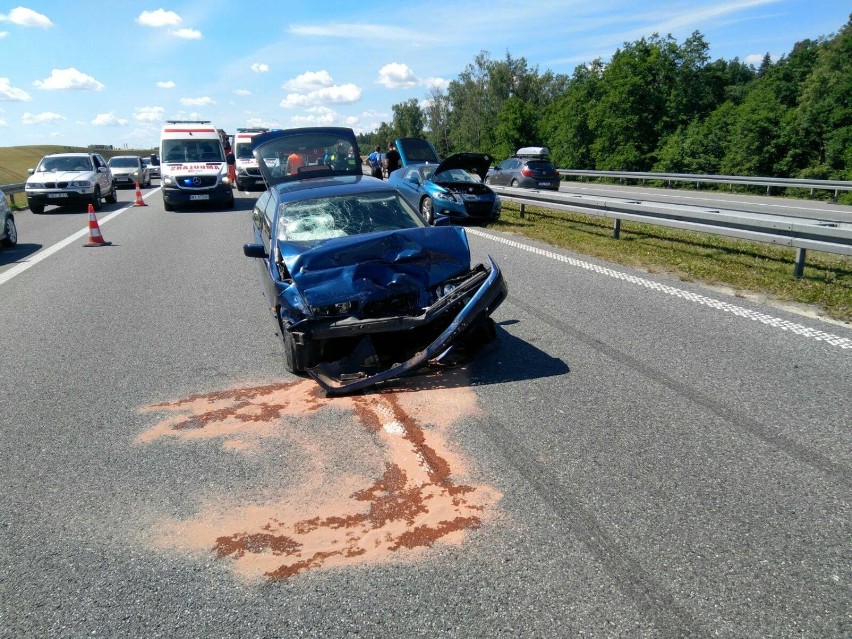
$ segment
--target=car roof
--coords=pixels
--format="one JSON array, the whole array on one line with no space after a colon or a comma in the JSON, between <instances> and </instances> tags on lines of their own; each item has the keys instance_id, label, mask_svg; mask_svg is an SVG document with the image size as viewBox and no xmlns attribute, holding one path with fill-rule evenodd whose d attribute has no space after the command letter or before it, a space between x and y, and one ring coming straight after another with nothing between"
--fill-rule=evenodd
<instances>
[{"instance_id":1,"label":"car roof","mask_svg":"<svg viewBox=\"0 0 852 639\"><path fill-rule=\"evenodd\" d=\"M397 190L386 182L372 177L363 175L359 176L347 175L343 176L335 176L311 178L276 184L273 188L284 201L297 201L357 193L389 192L397 192Z\"/></svg>"}]
</instances>

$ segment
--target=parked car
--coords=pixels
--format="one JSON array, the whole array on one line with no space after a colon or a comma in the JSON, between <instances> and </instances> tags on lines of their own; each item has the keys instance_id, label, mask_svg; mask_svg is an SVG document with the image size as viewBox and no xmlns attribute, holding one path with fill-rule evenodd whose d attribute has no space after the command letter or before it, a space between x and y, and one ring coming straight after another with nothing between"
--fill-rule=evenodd
<instances>
[{"instance_id":1,"label":"parked car","mask_svg":"<svg viewBox=\"0 0 852 639\"><path fill-rule=\"evenodd\" d=\"M11 247L17 244L18 238L14 216L6 200L5 193L0 189L0 219L2 219L2 226L0 229L0 245L7 247Z\"/></svg>"},{"instance_id":2,"label":"parked car","mask_svg":"<svg viewBox=\"0 0 852 639\"><path fill-rule=\"evenodd\" d=\"M125 155L123 156L115 156L109 159L108 164L112 172L116 186L125 186L134 187L137 182L143 188L150 187L151 182L149 169L145 165L141 157L133 155Z\"/></svg>"},{"instance_id":3,"label":"parked car","mask_svg":"<svg viewBox=\"0 0 852 639\"><path fill-rule=\"evenodd\" d=\"M499 218L501 211L501 199L482 181L492 161L490 156L480 153L460 153L453 155L437 164L423 163L411 164L391 173L388 179L389 184L399 189L411 205L420 212L424 220L430 225L453 224L477 224L484 225Z\"/></svg>"},{"instance_id":4,"label":"parked car","mask_svg":"<svg viewBox=\"0 0 852 639\"><path fill-rule=\"evenodd\" d=\"M268 188L256 201L253 213L254 242L244 246L244 254L257 260L263 290L284 340L284 366L293 373L306 372L330 394L348 393L414 371L465 343L486 341L495 335L490 315L506 297L507 288L499 268L489 257L487 264L472 265L466 232L457 226L428 227L399 191L382 180L363 175L354 131L336 127L311 128L270 131L254 138L254 153ZM295 152L303 162L292 172L286 161Z\"/></svg>"},{"instance_id":5,"label":"parked car","mask_svg":"<svg viewBox=\"0 0 852 639\"><path fill-rule=\"evenodd\" d=\"M148 169L150 179L156 178L158 179L161 177L160 170L160 163L159 158L153 154L149 157L142 157L143 162Z\"/></svg>"},{"instance_id":6,"label":"parked car","mask_svg":"<svg viewBox=\"0 0 852 639\"><path fill-rule=\"evenodd\" d=\"M103 157L96 153L59 153L46 155L35 169L28 169L29 177L26 181L25 190L29 209L36 214L43 213L46 205L65 206L75 204L92 205L95 210L101 210L101 200L114 204L117 200L116 188L112 173Z\"/></svg>"},{"instance_id":7,"label":"parked car","mask_svg":"<svg viewBox=\"0 0 852 639\"><path fill-rule=\"evenodd\" d=\"M549 158L549 150L545 147L526 147L518 150L515 155L489 170L485 178L485 184L523 188L532 188L550 190L559 190L560 175Z\"/></svg>"}]
</instances>

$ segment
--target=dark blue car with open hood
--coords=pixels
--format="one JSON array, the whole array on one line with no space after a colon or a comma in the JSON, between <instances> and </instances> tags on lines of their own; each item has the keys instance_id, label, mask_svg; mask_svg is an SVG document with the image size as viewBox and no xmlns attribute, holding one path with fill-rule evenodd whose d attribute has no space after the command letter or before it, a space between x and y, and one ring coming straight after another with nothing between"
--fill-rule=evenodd
<instances>
[{"instance_id":1,"label":"dark blue car with open hood","mask_svg":"<svg viewBox=\"0 0 852 639\"><path fill-rule=\"evenodd\" d=\"M284 339L284 363L289 372L308 372L330 395L351 392L409 373L448 355L455 347L492 338L495 330L490 316L506 296L507 288L499 268L489 257L486 264L472 264L466 233L459 227L429 227L398 191L381 180L362 175L358 145L352 130L333 126L273 131L253 137L253 151L268 188L257 200L253 214L254 242L244 245L244 254L256 259L265 295Z\"/></svg>"}]
</instances>

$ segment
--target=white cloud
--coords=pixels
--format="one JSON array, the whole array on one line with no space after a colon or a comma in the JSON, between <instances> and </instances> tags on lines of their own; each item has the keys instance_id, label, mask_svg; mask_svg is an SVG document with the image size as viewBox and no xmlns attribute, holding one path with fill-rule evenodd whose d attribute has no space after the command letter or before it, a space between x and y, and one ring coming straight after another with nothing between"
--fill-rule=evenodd
<instances>
[{"instance_id":1,"label":"white cloud","mask_svg":"<svg viewBox=\"0 0 852 639\"><path fill-rule=\"evenodd\" d=\"M59 114L51 112L45 112L38 114L34 114L27 112L22 115L22 123L27 125L34 124L38 124L63 120L67 119Z\"/></svg>"},{"instance_id":2,"label":"white cloud","mask_svg":"<svg viewBox=\"0 0 852 639\"><path fill-rule=\"evenodd\" d=\"M0 31L0 41L9 35L9 32L5 31Z\"/></svg>"},{"instance_id":3,"label":"white cloud","mask_svg":"<svg viewBox=\"0 0 852 639\"><path fill-rule=\"evenodd\" d=\"M0 14L0 22L10 22L17 25L27 27L49 28L54 25L47 16L36 12L28 8L22 7L15 7L7 15Z\"/></svg>"},{"instance_id":4,"label":"white cloud","mask_svg":"<svg viewBox=\"0 0 852 639\"><path fill-rule=\"evenodd\" d=\"M314 107L307 110L308 115L295 115L290 119L290 123L299 126L329 126L337 123L338 117L337 112L327 107Z\"/></svg>"},{"instance_id":5,"label":"white cloud","mask_svg":"<svg viewBox=\"0 0 852 639\"><path fill-rule=\"evenodd\" d=\"M746 56L743 61L746 64L752 65L755 67L759 68L763 61L766 54L752 54ZM770 59L774 62L776 62L778 58L775 56L770 55Z\"/></svg>"},{"instance_id":6,"label":"white cloud","mask_svg":"<svg viewBox=\"0 0 852 639\"><path fill-rule=\"evenodd\" d=\"M169 30L169 34L170 34L183 39L198 40L203 38L202 32L198 30L194 29L186 28L174 30Z\"/></svg>"},{"instance_id":7,"label":"white cloud","mask_svg":"<svg viewBox=\"0 0 852 639\"><path fill-rule=\"evenodd\" d=\"M157 87L163 89L168 89L173 88L177 85L172 81L170 80L168 81L158 81L156 84Z\"/></svg>"},{"instance_id":8,"label":"white cloud","mask_svg":"<svg viewBox=\"0 0 852 639\"><path fill-rule=\"evenodd\" d=\"M289 94L281 101L280 106L287 108L296 107L304 107L325 104L345 104L357 102L361 99L361 90L355 85L350 83L344 85L327 87L303 94L293 93Z\"/></svg>"},{"instance_id":9,"label":"white cloud","mask_svg":"<svg viewBox=\"0 0 852 639\"><path fill-rule=\"evenodd\" d=\"M265 63L253 63L251 66L251 71L258 73L265 73L269 71L269 65Z\"/></svg>"},{"instance_id":10,"label":"white cloud","mask_svg":"<svg viewBox=\"0 0 852 639\"><path fill-rule=\"evenodd\" d=\"M429 77L422 81L422 84L429 89L438 89L442 91L446 91L449 87L450 81L443 78L435 77Z\"/></svg>"},{"instance_id":11,"label":"white cloud","mask_svg":"<svg viewBox=\"0 0 852 639\"><path fill-rule=\"evenodd\" d=\"M143 106L135 109L134 118L135 119L142 122L156 122L164 120L165 108L158 106Z\"/></svg>"},{"instance_id":12,"label":"white cloud","mask_svg":"<svg viewBox=\"0 0 852 639\"><path fill-rule=\"evenodd\" d=\"M251 91L250 91L246 89L236 89L235 88L234 93L241 96L246 96L251 95Z\"/></svg>"},{"instance_id":13,"label":"white cloud","mask_svg":"<svg viewBox=\"0 0 852 639\"><path fill-rule=\"evenodd\" d=\"M247 119L247 123L248 127L253 128L258 128L262 127L267 128L279 128L280 126L278 120L267 121L256 117Z\"/></svg>"},{"instance_id":14,"label":"white cloud","mask_svg":"<svg viewBox=\"0 0 852 639\"><path fill-rule=\"evenodd\" d=\"M0 101L29 101L33 98L25 91L16 87L11 86L9 78L4 77L0 77Z\"/></svg>"},{"instance_id":15,"label":"white cloud","mask_svg":"<svg viewBox=\"0 0 852 639\"><path fill-rule=\"evenodd\" d=\"M291 25L288 30L293 35L305 37L317 37L337 39L343 38L350 39L355 39L361 42L374 40L383 42L392 41L409 43L416 42L440 42L440 36L431 35L426 31L409 29L399 26L389 29L387 25L381 24L355 23L330 23L315 25Z\"/></svg>"},{"instance_id":16,"label":"white cloud","mask_svg":"<svg viewBox=\"0 0 852 639\"><path fill-rule=\"evenodd\" d=\"M53 69L50 77L41 81L35 81L33 84L37 87L44 90L80 90L101 91L105 88L103 84L87 74L81 72L75 68L71 67L67 69Z\"/></svg>"},{"instance_id":17,"label":"white cloud","mask_svg":"<svg viewBox=\"0 0 852 639\"><path fill-rule=\"evenodd\" d=\"M404 88L405 89L416 86L419 82L413 72L406 64L398 63L390 63L383 66L379 71L378 83L383 85L387 88L392 89Z\"/></svg>"},{"instance_id":18,"label":"white cloud","mask_svg":"<svg viewBox=\"0 0 852 639\"><path fill-rule=\"evenodd\" d=\"M180 101L182 105L189 106L203 106L215 104L214 100L208 96L204 96L197 98L181 98Z\"/></svg>"},{"instance_id":19,"label":"white cloud","mask_svg":"<svg viewBox=\"0 0 852 639\"><path fill-rule=\"evenodd\" d=\"M282 85L282 89L298 92L308 92L317 90L322 88L335 86L333 80L328 71L323 70L314 72L309 71L302 74L293 79L286 82Z\"/></svg>"},{"instance_id":20,"label":"white cloud","mask_svg":"<svg viewBox=\"0 0 852 639\"><path fill-rule=\"evenodd\" d=\"M123 126L127 124L128 120L120 118L116 118L112 112L99 114L91 121L91 125L100 126Z\"/></svg>"},{"instance_id":21,"label":"white cloud","mask_svg":"<svg viewBox=\"0 0 852 639\"><path fill-rule=\"evenodd\" d=\"M136 18L136 22L144 26L152 27L175 26L181 24L182 20L180 16L176 13L160 8L154 11L144 11Z\"/></svg>"}]
</instances>

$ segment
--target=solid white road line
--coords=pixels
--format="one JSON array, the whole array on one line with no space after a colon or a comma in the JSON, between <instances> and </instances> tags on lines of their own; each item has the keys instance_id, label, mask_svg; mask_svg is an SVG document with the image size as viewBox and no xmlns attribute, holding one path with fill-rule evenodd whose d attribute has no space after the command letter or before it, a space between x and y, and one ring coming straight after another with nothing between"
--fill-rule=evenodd
<instances>
[{"instance_id":1,"label":"solid white road line","mask_svg":"<svg viewBox=\"0 0 852 639\"><path fill-rule=\"evenodd\" d=\"M22 262L1 274L0 275L0 285L4 284L33 266L46 259L66 246L81 238L88 236L89 230L88 225L85 228L67 237L53 245L30 256ZM122 213L134 207L134 202L124 208L109 214L98 220L98 227L108 222ZM143 195L143 200L159 191L161 187Z\"/></svg>"}]
</instances>

